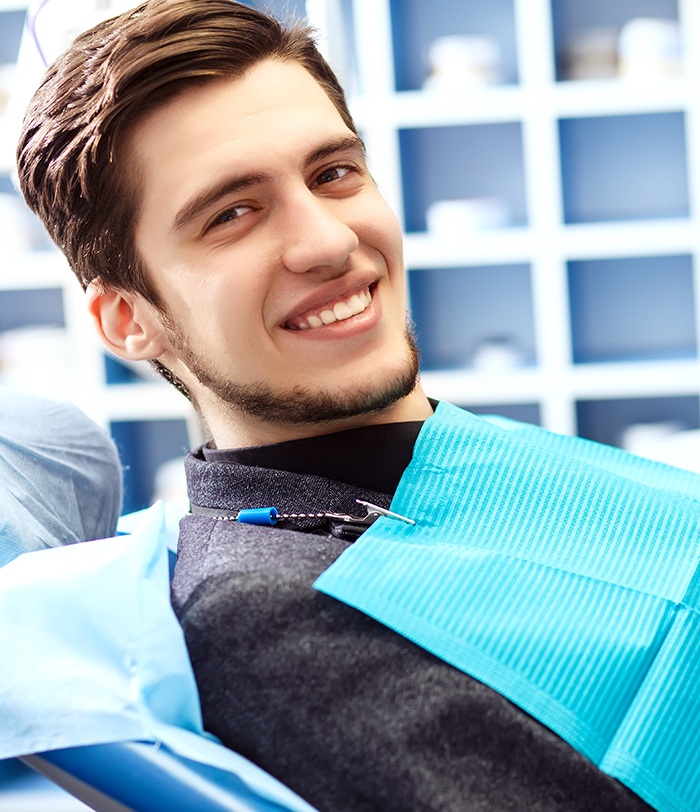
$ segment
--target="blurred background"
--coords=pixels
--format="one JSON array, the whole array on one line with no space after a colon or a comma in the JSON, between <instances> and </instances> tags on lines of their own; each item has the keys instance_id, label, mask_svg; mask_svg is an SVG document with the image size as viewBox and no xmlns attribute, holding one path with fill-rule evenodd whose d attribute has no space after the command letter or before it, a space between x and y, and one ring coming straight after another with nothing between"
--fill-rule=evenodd
<instances>
[{"instance_id":1,"label":"blurred background","mask_svg":"<svg viewBox=\"0 0 700 812\"><path fill-rule=\"evenodd\" d=\"M330 0L273 0L248 3L283 15L306 16L319 31L322 47L344 82L379 185L404 224L411 311L421 346L426 392L478 412L498 413L700 470L700 396L698 260L700 244L700 4L691 0ZM134 4L120 0L0 0L0 383L74 401L112 434L119 448L125 472L125 512L183 493L182 454L201 437L187 401L144 367L128 366L104 353L85 314L83 295L66 265L14 188L14 145L20 115L43 70L41 57L51 60L79 30ZM0 810L82 809L66 796L32 796L21 790L25 777L15 763L0 764L5 775Z\"/></svg>"}]
</instances>

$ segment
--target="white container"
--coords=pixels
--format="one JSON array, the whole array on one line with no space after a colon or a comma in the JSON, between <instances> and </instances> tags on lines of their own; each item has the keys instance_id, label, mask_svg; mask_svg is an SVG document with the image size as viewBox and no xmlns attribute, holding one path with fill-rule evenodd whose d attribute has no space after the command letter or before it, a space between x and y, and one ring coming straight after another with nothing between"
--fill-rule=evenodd
<instances>
[{"instance_id":1,"label":"white container","mask_svg":"<svg viewBox=\"0 0 700 812\"><path fill-rule=\"evenodd\" d=\"M493 37L451 35L437 38L431 45L429 52L429 60L431 72L424 84L424 90L441 91L458 91L471 88L495 85L502 82L501 51L499 43Z\"/></svg>"},{"instance_id":2,"label":"white container","mask_svg":"<svg viewBox=\"0 0 700 812\"><path fill-rule=\"evenodd\" d=\"M682 59L681 32L678 22L673 20L649 18L634 18L624 25L618 38L618 54L619 74L622 78L638 80L647 80L679 75L683 70Z\"/></svg>"},{"instance_id":3,"label":"white container","mask_svg":"<svg viewBox=\"0 0 700 812\"><path fill-rule=\"evenodd\" d=\"M436 201L429 205L426 214L427 228L430 233L441 238L454 238L464 232L472 232L503 227L507 225L510 219L507 206L504 201L499 198L485 197Z\"/></svg>"}]
</instances>

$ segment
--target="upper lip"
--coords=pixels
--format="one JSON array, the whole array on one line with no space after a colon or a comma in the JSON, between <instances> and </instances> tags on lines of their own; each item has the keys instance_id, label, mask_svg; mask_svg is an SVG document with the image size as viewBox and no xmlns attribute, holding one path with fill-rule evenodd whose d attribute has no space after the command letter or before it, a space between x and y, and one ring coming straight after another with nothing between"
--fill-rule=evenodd
<instances>
[{"instance_id":1,"label":"upper lip","mask_svg":"<svg viewBox=\"0 0 700 812\"><path fill-rule=\"evenodd\" d=\"M324 284L299 302L282 319L280 323L283 325L311 311L316 311L341 300L346 300L356 293L372 286L378 281L378 274L371 272L356 274L352 280L347 275L337 280Z\"/></svg>"}]
</instances>

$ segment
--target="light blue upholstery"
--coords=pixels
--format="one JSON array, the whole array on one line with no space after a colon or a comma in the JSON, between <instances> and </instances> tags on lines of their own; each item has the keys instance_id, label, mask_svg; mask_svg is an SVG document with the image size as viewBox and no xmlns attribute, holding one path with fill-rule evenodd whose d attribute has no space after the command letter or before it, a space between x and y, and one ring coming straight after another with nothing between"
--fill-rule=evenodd
<instances>
[{"instance_id":1,"label":"light blue upholstery","mask_svg":"<svg viewBox=\"0 0 700 812\"><path fill-rule=\"evenodd\" d=\"M87 572L82 586L83 611L67 621L68 628L54 629L55 624L70 616L64 603L70 604L74 577L78 577L80 566L61 572L57 563L67 557L77 565L86 558L91 559L109 540L63 550L37 551L114 535L121 502L121 470L115 446L106 434L74 406L35 397L0 387L0 564L6 587L0 596L0 632L3 624L6 636L16 632L12 658L0 662L4 687L0 715L6 721L5 738L20 740L27 735L41 741L59 741L70 724L46 723L34 713L40 696L61 694L47 685L56 674L56 662L45 672L39 659L51 656L47 644L32 648L31 641L42 636L47 640L64 638L69 648L80 638L99 640L91 627L123 614L105 603L96 573ZM64 747L24 756L20 759L99 812L224 812L280 812L313 810L274 779L191 727L184 732L190 737L190 751L198 756L199 743L209 759L193 760L158 741L123 740ZM89 692L80 682L87 672L101 674L103 662L96 654L94 665L79 657L77 667L58 682L81 692L72 702L89 719L94 719L94 709L82 707ZM32 593L21 599L22 580L41 569L40 561L49 555L49 565ZM155 693L165 697L174 690L171 679L151 673ZM145 577L130 578L125 574L124 585L131 583L140 600L139 585L143 579L145 595L150 587ZM168 611L167 564L160 599L161 611ZM50 589L53 561L56 556L56 580L64 584L65 600L59 584L54 593ZM104 669L107 696L114 686L108 669ZM59 699L52 709L60 717L67 705ZM83 619L91 631L82 635L75 625ZM169 700L163 714L178 715ZM26 751L17 749L3 754L19 756ZM111 549L121 549L121 539L115 539ZM99 735L91 731L91 742L100 741ZM118 595L128 601L126 587ZM22 553L30 554L10 565Z\"/></svg>"},{"instance_id":2,"label":"light blue upholstery","mask_svg":"<svg viewBox=\"0 0 700 812\"><path fill-rule=\"evenodd\" d=\"M23 552L113 535L121 506L121 469L115 446L106 433L72 404L50 401L0 386L0 567Z\"/></svg>"}]
</instances>

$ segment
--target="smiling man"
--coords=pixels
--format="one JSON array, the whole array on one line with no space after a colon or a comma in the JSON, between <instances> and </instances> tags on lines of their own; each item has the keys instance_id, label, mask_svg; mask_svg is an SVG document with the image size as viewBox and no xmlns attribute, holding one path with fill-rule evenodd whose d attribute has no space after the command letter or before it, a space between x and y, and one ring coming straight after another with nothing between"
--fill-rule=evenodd
<instances>
[{"instance_id":1,"label":"smiling man","mask_svg":"<svg viewBox=\"0 0 700 812\"><path fill-rule=\"evenodd\" d=\"M131 360L148 360L190 397L210 432L212 440L186 457L192 513L182 521L173 593L200 689L206 728L291 786L323 812L435 810L643 810L647 805L538 721L491 689L367 616L313 589L313 583L363 531L356 499L387 509L413 453L415 440L434 408L420 387L416 348L407 322L402 242L398 223L377 190L338 82L304 28L284 28L267 16L230 0L153 0L84 34L50 69L27 114L17 156L22 188L83 284L98 331L112 353ZM273 528L235 522L241 509L275 505L281 521Z\"/></svg>"},{"instance_id":2,"label":"smiling man","mask_svg":"<svg viewBox=\"0 0 700 812\"><path fill-rule=\"evenodd\" d=\"M132 358L156 358L181 380L206 419L218 448L256 445L304 436L355 424L425 418L431 410L417 383L418 362L411 335L407 332L401 236L398 223L371 179L360 138L345 123L323 88L299 63L268 58L250 68L241 80L219 80L186 91L136 124L125 148L132 174L140 177L140 207L133 240L163 307L160 311L142 299L92 281L88 295L90 308L109 347L118 354Z\"/></svg>"}]
</instances>

